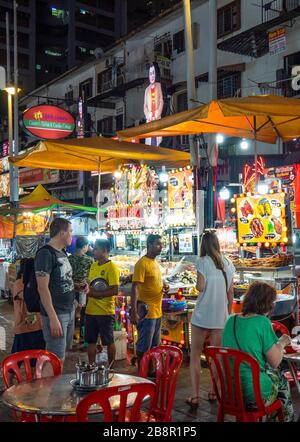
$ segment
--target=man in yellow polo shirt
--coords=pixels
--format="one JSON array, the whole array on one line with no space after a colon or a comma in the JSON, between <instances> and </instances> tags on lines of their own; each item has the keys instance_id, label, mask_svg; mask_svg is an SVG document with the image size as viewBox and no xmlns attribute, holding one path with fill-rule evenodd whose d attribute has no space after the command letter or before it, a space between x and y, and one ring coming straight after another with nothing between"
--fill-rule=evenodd
<instances>
[{"instance_id":1,"label":"man in yellow polo shirt","mask_svg":"<svg viewBox=\"0 0 300 442\"><path fill-rule=\"evenodd\" d=\"M131 314L131 320L133 324L137 324L138 335L137 348L137 358L139 363L144 353L150 349L160 344L161 336L162 299L163 295L163 282L160 268L156 258L162 252L162 240L160 235L149 235L147 239L147 254L140 259L136 264L134 269L131 305L132 305ZM144 318L139 318L137 306L137 301L142 301L147 304L148 312Z\"/></svg>"},{"instance_id":2,"label":"man in yellow polo shirt","mask_svg":"<svg viewBox=\"0 0 300 442\"><path fill-rule=\"evenodd\" d=\"M95 260L90 269L88 279L90 285L86 310L85 335L85 339L88 344L88 353L89 363L94 363L96 358L96 347L99 334L102 344L107 347L108 359L109 363L115 360L116 349L114 342L115 306L115 297L118 293L120 273L116 265L109 259L110 245L109 240L97 240L95 243L94 254Z\"/></svg>"}]
</instances>

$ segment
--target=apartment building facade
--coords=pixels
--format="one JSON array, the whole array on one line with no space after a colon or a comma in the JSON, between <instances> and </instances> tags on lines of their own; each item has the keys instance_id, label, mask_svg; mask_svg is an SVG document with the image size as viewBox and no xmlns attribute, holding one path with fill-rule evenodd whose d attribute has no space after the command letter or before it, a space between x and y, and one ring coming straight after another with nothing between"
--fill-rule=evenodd
<instances>
[{"instance_id":1,"label":"apartment building facade","mask_svg":"<svg viewBox=\"0 0 300 442\"><path fill-rule=\"evenodd\" d=\"M58 104L76 114L78 100L84 96L88 114L88 132L92 135L101 134L107 136L113 136L117 130L136 125L145 120L143 109L144 91L148 84L148 73L149 63L156 60L160 67L165 103L163 115L185 110L187 106L186 61L183 6L179 4L150 21L142 29L132 32L121 40L111 49L89 63L72 70L33 92L34 97L30 95L21 101L22 107L29 107L46 101ZM262 1L260 6L246 0L218 0L218 25L217 29L218 43L217 55L218 65L218 98L246 96L254 94L269 93L297 97L297 92L291 89L291 70L294 65L300 63L300 0L276 0L271 11L267 1ZM195 64L195 78L198 103L209 102L209 6L207 0L192 0L193 43ZM283 154L286 147L280 142L276 145L259 144L259 153L264 155ZM231 140L229 148L230 156L253 155L252 143L246 153L241 150L236 140ZM188 138L178 136L176 140L166 141L169 147L188 149ZM284 29L284 37L278 47L270 42L270 32ZM288 148L293 149L297 147L296 143Z\"/></svg>"}]
</instances>

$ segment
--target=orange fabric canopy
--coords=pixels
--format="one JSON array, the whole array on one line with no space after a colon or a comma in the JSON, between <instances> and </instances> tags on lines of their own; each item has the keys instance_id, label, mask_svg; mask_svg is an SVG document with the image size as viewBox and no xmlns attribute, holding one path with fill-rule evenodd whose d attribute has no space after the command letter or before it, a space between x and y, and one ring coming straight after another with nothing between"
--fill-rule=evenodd
<instances>
[{"instance_id":1,"label":"orange fabric canopy","mask_svg":"<svg viewBox=\"0 0 300 442\"><path fill-rule=\"evenodd\" d=\"M260 95L241 98L230 98L211 102L196 108L172 115L166 117L156 121L118 132L119 139L130 139L147 137L189 135L200 133L221 133L227 136L254 139L256 134L256 140L268 143L276 143L277 138L287 141L300 137L300 100L269 95Z\"/></svg>"},{"instance_id":2,"label":"orange fabric canopy","mask_svg":"<svg viewBox=\"0 0 300 442\"><path fill-rule=\"evenodd\" d=\"M100 137L92 137L94 138L71 139L56 141L41 141L33 148L22 154L8 159L16 166L21 167L36 167L53 169L91 171L114 172L120 164L143 161L151 164L164 165L172 167L189 164L190 158L190 154L172 149L114 140L110 138Z\"/></svg>"}]
</instances>

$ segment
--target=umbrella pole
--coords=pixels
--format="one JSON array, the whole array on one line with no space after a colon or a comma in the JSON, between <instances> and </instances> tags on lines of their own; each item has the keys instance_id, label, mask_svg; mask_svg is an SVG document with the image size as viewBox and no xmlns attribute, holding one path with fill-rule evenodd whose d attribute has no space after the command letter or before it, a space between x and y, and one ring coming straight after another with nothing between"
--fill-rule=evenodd
<instances>
[{"instance_id":1,"label":"umbrella pole","mask_svg":"<svg viewBox=\"0 0 300 442\"><path fill-rule=\"evenodd\" d=\"M256 193L258 189L258 175L257 158L257 129L256 120L256 116L254 116L254 147L255 165L255 189Z\"/></svg>"},{"instance_id":2,"label":"umbrella pole","mask_svg":"<svg viewBox=\"0 0 300 442\"><path fill-rule=\"evenodd\" d=\"M100 209L101 191L101 157L98 166L98 188L97 197L98 195L97 202L97 228L99 232L100 220Z\"/></svg>"}]
</instances>

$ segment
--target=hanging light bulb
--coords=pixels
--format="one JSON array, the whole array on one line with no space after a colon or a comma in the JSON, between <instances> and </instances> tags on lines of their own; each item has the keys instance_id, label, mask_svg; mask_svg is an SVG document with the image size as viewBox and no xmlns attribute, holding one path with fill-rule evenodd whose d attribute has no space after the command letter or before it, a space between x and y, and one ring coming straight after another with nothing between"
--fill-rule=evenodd
<instances>
[{"instance_id":1,"label":"hanging light bulb","mask_svg":"<svg viewBox=\"0 0 300 442\"><path fill-rule=\"evenodd\" d=\"M247 150L249 148L249 144L247 140L245 139L244 138L240 144L241 149L243 150Z\"/></svg>"},{"instance_id":2,"label":"hanging light bulb","mask_svg":"<svg viewBox=\"0 0 300 442\"><path fill-rule=\"evenodd\" d=\"M220 198L225 201L230 199L230 193L228 188L224 186L223 186L220 191L219 194Z\"/></svg>"},{"instance_id":3,"label":"hanging light bulb","mask_svg":"<svg viewBox=\"0 0 300 442\"><path fill-rule=\"evenodd\" d=\"M224 141L224 136L221 134L217 134L216 138L216 142L219 144L222 144Z\"/></svg>"},{"instance_id":4,"label":"hanging light bulb","mask_svg":"<svg viewBox=\"0 0 300 442\"><path fill-rule=\"evenodd\" d=\"M268 194L269 188L267 184L265 183L261 183L259 184L258 185L258 193L262 195L264 195Z\"/></svg>"}]
</instances>

